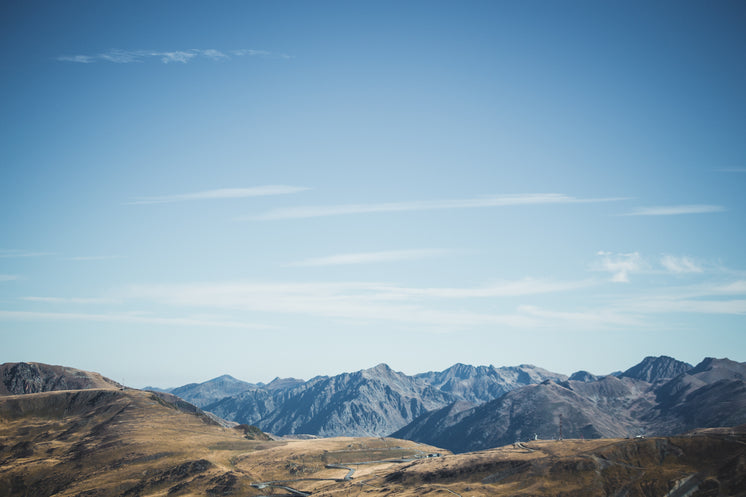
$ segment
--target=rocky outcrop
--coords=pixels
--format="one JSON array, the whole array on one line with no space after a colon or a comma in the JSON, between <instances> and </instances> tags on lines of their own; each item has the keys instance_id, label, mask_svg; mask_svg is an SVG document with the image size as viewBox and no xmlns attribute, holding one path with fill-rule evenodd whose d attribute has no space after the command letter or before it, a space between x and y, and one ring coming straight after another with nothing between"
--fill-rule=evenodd
<instances>
[{"instance_id":1,"label":"rocky outcrop","mask_svg":"<svg viewBox=\"0 0 746 497\"><path fill-rule=\"evenodd\" d=\"M0 365L0 395L11 395L28 394L52 391L108 388L113 389L121 388L121 385L99 374L80 370L68 367L50 365L38 363L30 363L20 362L18 363L8 363Z\"/></svg>"}]
</instances>

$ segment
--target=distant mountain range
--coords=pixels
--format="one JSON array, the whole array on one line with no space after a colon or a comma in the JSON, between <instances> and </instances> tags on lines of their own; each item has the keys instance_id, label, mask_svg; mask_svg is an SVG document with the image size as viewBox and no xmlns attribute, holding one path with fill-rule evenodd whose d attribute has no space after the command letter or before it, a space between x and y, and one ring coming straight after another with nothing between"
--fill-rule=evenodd
<instances>
[{"instance_id":1,"label":"distant mountain range","mask_svg":"<svg viewBox=\"0 0 746 497\"><path fill-rule=\"evenodd\" d=\"M278 435L307 434L322 436L384 436L401 428L420 416L458 401L466 402L470 407L491 400L516 388L550 379L561 381L567 377L528 365L500 368L459 364L440 372L431 372L410 376L394 371L384 363L373 368L331 377L321 376L307 381L277 378L268 384L254 384L243 382L229 376L222 376L203 383L186 385L168 391L222 418L240 423L256 425L264 431Z\"/></svg>"},{"instance_id":2,"label":"distant mountain range","mask_svg":"<svg viewBox=\"0 0 746 497\"><path fill-rule=\"evenodd\" d=\"M253 425L275 435L360 436L391 436L422 442L460 452L497 446L534 438L586 438L638 436L644 434L674 434L697 428L746 424L746 364L723 359L706 359L696 367L667 356L647 358L625 371L600 377L581 370L568 377L530 365L510 367L476 366L457 364L445 370L408 376L381 364L373 368L330 377L320 376L307 381L277 378L268 384L252 384L226 376L169 390L174 394L226 420Z\"/></svg>"},{"instance_id":3,"label":"distant mountain range","mask_svg":"<svg viewBox=\"0 0 746 497\"><path fill-rule=\"evenodd\" d=\"M694 367L668 357L650 358L619 375L563 381L550 380L516 389L496 399L475 407L454 404L422 416L391 436L432 444L458 452L478 450L536 438L605 438L647 435L670 435L705 427L735 426L746 422L746 364L723 359L706 359Z\"/></svg>"}]
</instances>

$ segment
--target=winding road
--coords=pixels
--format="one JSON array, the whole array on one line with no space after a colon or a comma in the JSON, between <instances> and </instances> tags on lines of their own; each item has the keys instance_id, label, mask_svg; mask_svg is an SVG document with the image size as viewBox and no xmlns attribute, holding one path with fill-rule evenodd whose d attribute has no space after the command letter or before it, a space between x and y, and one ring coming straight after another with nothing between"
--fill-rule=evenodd
<instances>
[{"instance_id":1,"label":"winding road","mask_svg":"<svg viewBox=\"0 0 746 497\"><path fill-rule=\"evenodd\" d=\"M404 458L381 460L345 463L347 466L336 464L326 464L324 468L331 469L343 469L349 472L343 477L338 479L326 478L304 478L285 480L279 480L257 483L252 483L251 486L258 489L271 488L278 488L290 492L286 497L307 497L313 495L309 492L306 492L287 486L288 483L304 481L330 481L339 482L350 481L356 469L348 466L394 463L405 463L430 457L440 457L440 455L427 455L423 452L419 452L414 458ZM256 497L280 497L276 495L272 496L265 496L261 495Z\"/></svg>"}]
</instances>

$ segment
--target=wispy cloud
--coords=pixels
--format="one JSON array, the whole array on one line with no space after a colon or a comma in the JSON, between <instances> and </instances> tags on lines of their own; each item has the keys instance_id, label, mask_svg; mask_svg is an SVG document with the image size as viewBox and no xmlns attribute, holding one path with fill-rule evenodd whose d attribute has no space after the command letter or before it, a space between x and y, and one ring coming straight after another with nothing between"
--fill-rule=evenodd
<instances>
[{"instance_id":1,"label":"wispy cloud","mask_svg":"<svg viewBox=\"0 0 746 497\"><path fill-rule=\"evenodd\" d=\"M120 64L139 63L154 59L166 64L171 63L187 63L194 59L203 58L215 61L228 60L234 57L253 57L291 59L287 54L280 54L262 50L240 49L225 51L214 49L193 49L166 51L152 50L134 50L112 49L105 52L94 54L61 55L57 57L57 61L87 64L98 62L108 62Z\"/></svg>"},{"instance_id":2,"label":"wispy cloud","mask_svg":"<svg viewBox=\"0 0 746 497\"><path fill-rule=\"evenodd\" d=\"M429 287L423 288L381 285L375 288L383 293L380 295L388 300L403 299L420 299L427 298L450 299L493 298L505 298L572 291L593 286L597 283L589 280L573 281L557 281L528 278L518 280L497 282L483 286L462 288L444 287Z\"/></svg>"},{"instance_id":3,"label":"wispy cloud","mask_svg":"<svg viewBox=\"0 0 746 497\"><path fill-rule=\"evenodd\" d=\"M19 279L20 278L16 275L4 274L0 274L0 282L14 281Z\"/></svg>"},{"instance_id":4,"label":"wispy cloud","mask_svg":"<svg viewBox=\"0 0 746 497\"><path fill-rule=\"evenodd\" d=\"M513 282L504 282L484 287L468 288L415 288L371 282L309 283L288 283L280 284L241 282L215 283L200 283L181 285L147 285L130 287L124 298L193 309L208 308L235 311L289 314L358 321L385 321L403 324L424 325L438 329L444 328L455 329L483 325L499 325L522 328L540 325L534 317L515 312L480 312L462 309L464 299L508 297L573 290L589 282L551 282L527 279ZM449 308L447 300L460 300L454 308Z\"/></svg>"},{"instance_id":5,"label":"wispy cloud","mask_svg":"<svg viewBox=\"0 0 746 497\"><path fill-rule=\"evenodd\" d=\"M658 274L675 274L680 275L698 273L704 273L706 269L713 270L712 266L703 262L697 261L690 257L665 254L657 258L644 256L638 252L622 253L600 251L596 253L599 258L591 264L591 270L607 272L612 274L611 282L630 283L630 275L635 273Z\"/></svg>"},{"instance_id":6,"label":"wispy cloud","mask_svg":"<svg viewBox=\"0 0 746 497\"><path fill-rule=\"evenodd\" d=\"M40 312L30 311L18 311L0 310L0 320L6 321L10 320L19 321L74 321L157 325L184 327L211 327L257 329L271 329L271 326L234 321L205 319L197 317L162 317L133 313L113 313L109 314L81 313Z\"/></svg>"},{"instance_id":7,"label":"wispy cloud","mask_svg":"<svg viewBox=\"0 0 746 497\"><path fill-rule=\"evenodd\" d=\"M446 255L454 251L442 249L412 249L410 250L398 250L371 252L340 254L316 258L311 258L300 261L287 264L287 266L310 267L363 264L415 260Z\"/></svg>"},{"instance_id":8,"label":"wispy cloud","mask_svg":"<svg viewBox=\"0 0 746 497\"><path fill-rule=\"evenodd\" d=\"M122 259L124 256L116 255L99 255L95 256L81 256L67 257L62 260L77 261L96 261L107 260Z\"/></svg>"},{"instance_id":9,"label":"wispy cloud","mask_svg":"<svg viewBox=\"0 0 746 497\"><path fill-rule=\"evenodd\" d=\"M690 257L682 256L665 255L661 257L661 264L669 272L677 274L696 273L701 273L705 270Z\"/></svg>"},{"instance_id":10,"label":"wispy cloud","mask_svg":"<svg viewBox=\"0 0 746 497\"><path fill-rule=\"evenodd\" d=\"M601 260L596 261L592 267L596 270L612 273L611 281L619 283L629 283L629 274L639 272L646 266L644 260L638 252L626 253L616 253L601 251L597 253Z\"/></svg>"},{"instance_id":11,"label":"wispy cloud","mask_svg":"<svg viewBox=\"0 0 746 497\"><path fill-rule=\"evenodd\" d=\"M642 311L658 313L683 313L716 314L746 315L746 299L716 300L696 300L657 298L644 301L642 300L637 301L635 307L638 311Z\"/></svg>"},{"instance_id":12,"label":"wispy cloud","mask_svg":"<svg viewBox=\"0 0 746 497\"><path fill-rule=\"evenodd\" d=\"M54 255L53 253L47 252L42 252L23 250L9 249L11 250L0 250L0 258L17 258L40 257Z\"/></svg>"},{"instance_id":13,"label":"wispy cloud","mask_svg":"<svg viewBox=\"0 0 746 497\"><path fill-rule=\"evenodd\" d=\"M724 168L716 170L719 172L736 173L746 173L746 167L734 167L730 168Z\"/></svg>"},{"instance_id":14,"label":"wispy cloud","mask_svg":"<svg viewBox=\"0 0 746 497\"><path fill-rule=\"evenodd\" d=\"M530 305L519 306L519 313L541 319L543 326L566 327L596 331L600 328L611 328L636 326L644 326L644 320L642 316L611 309L585 310L575 311L556 311Z\"/></svg>"},{"instance_id":15,"label":"wispy cloud","mask_svg":"<svg viewBox=\"0 0 746 497\"><path fill-rule=\"evenodd\" d=\"M20 300L32 302L51 304L78 304L82 305L97 304L108 304L118 302L114 299L100 298L89 298L67 297L46 297L28 296L26 297L20 297Z\"/></svg>"},{"instance_id":16,"label":"wispy cloud","mask_svg":"<svg viewBox=\"0 0 746 497\"><path fill-rule=\"evenodd\" d=\"M643 207L639 208L629 213L622 214L626 216L662 216L711 213L722 212L726 210L725 207L717 205L697 204L691 205L683 205L663 206Z\"/></svg>"},{"instance_id":17,"label":"wispy cloud","mask_svg":"<svg viewBox=\"0 0 746 497\"><path fill-rule=\"evenodd\" d=\"M142 204L150 204L180 202L184 201L201 200L230 199L261 196L292 194L308 190L310 188L282 185L267 185L258 187L242 188L232 188L218 189L189 193L150 197L139 197L127 203L131 205Z\"/></svg>"},{"instance_id":18,"label":"wispy cloud","mask_svg":"<svg viewBox=\"0 0 746 497\"><path fill-rule=\"evenodd\" d=\"M353 204L322 206L309 206L275 209L247 219L263 220L296 219L355 214L391 212L478 208L554 204L571 204L605 202L624 200L624 198L592 198L584 199L563 194L549 193L535 193L533 194L520 194L496 195L465 199L397 202L366 204Z\"/></svg>"},{"instance_id":19,"label":"wispy cloud","mask_svg":"<svg viewBox=\"0 0 746 497\"><path fill-rule=\"evenodd\" d=\"M463 310L451 310L402 301L401 296L390 293L390 287L381 284L346 282L342 283L298 283L276 284L248 283L213 283L182 285L157 285L131 287L129 298L188 308L209 308L226 310L299 315L359 321L386 321L406 324L427 325L437 327L462 327L487 324L525 327L535 324L534 320L514 314L483 313Z\"/></svg>"}]
</instances>

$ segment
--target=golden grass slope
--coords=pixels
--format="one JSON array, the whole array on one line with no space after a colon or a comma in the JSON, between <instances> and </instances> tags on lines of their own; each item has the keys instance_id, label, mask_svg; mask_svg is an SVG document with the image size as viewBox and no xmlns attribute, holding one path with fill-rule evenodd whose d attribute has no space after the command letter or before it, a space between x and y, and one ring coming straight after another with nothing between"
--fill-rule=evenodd
<instances>
[{"instance_id":1,"label":"golden grass slope","mask_svg":"<svg viewBox=\"0 0 746 497\"><path fill-rule=\"evenodd\" d=\"M0 398L0 496L47 496L192 495L219 494L226 490L247 490L249 485L235 473L231 460L237 454L256 449L262 442L247 440L242 431L222 427L213 423L207 418L184 412L155 393L131 390L96 390L49 392Z\"/></svg>"}]
</instances>

